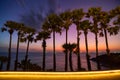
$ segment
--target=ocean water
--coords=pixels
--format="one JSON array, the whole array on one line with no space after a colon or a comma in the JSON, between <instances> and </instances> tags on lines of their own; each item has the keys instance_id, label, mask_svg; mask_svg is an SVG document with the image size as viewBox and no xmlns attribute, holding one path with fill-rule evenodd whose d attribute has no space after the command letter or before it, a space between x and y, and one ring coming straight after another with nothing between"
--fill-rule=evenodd
<instances>
[{"instance_id":1,"label":"ocean water","mask_svg":"<svg viewBox=\"0 0 120 80\"><path fill-rule=\"evenodd\" d=\"M64 53L62 52L56 52L56 67L57 71L64 71L65 57ZM42 67L42 61L43 57L42 59L42 53L40 52L29 52L28 57L28 59L30 59L32 63L35 63ZM46 55L46 69L52 69L53 67L53 54L51 52L47 52ZM85 53L82 53L80 54L81 58L81 65L83 69L84 67L87 71L87 65L86 60ZM78 70L77 69L77 55L75 54L71 54L73 55L72 58L74 71ZM11 63L10 70L13 70L14 69L14 65L15 57L16 53L14 51L11 55ZM18 60L19 62L25 58L25 52L19 52L19 56ZM92 70L97 70L96 65L96 63L92 61L91 60L91 64ZM0 56L6 56L9 54L6 52L0 52ZM90 53L91 58L95 57L95 53ZM6 70L6 62L3 66L3 70ZM106 68L106 67L102 67L103 70L108 68ZM69 66L68 64L68 68L69 70ZM102 54L104 53L99 53Z\"/></svg>"}]
</instances>

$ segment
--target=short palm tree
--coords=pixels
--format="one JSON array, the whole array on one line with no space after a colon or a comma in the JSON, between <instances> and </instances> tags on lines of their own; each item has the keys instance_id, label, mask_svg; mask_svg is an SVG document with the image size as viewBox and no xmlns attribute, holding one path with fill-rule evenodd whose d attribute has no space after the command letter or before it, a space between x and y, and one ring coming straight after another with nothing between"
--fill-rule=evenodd
<instances>
[{"instance_id":1,"label":"short palm tree","mask_svg":"<svg viewBox=\"0 0 120 80\"><path fill-rule=\"evenodd\" d=\"M50 38L50 32L48 31L41 31L41 33L40 31L36 37L36 40L43 40L42 44L43 50L43 61L42 68L44 72L45 70L46 65L45 67L45 62L46 58L45 60L46 52L46 39ZM43 24L43 26L44 26L44 25Z\"/></svg>"},{"instance_id":2,"label":"short palm tree","mask_svg":"<svg viewBox=\"0 0 120 80\"><path fill-rule=\"evenodd\" d=\"M65 29L66 33L66 44L68 44L68 32L69 28L72 23L71 18L71 12L70 11L66 11L60 14L60 18L62 19L63 23L62 27ZM69 70L68 69L68 51L66 47L65 54L65 71Z\"/></svg>"},{"instance_id":3,"label":"short palm tree","mask_svg":"<svg viewBox=\"0 0 120 80\"><path fill-rule=\"evenodd\" d=\"M68 44L63 44L62 46L66 51L66 47L69 51L69 62L70 70L73 71L73 70L72 57L72 53L74 49L75 49L77 45L75 43L71 44L70 43Z\"/></svg>"},{"instance_id":4,"label":"short palm tree","mask_svg":"<svg viewBox=\"0 0 120 80\"><path fill-rule=\"evenodd\" d=\"M8 60L9 59L5 56L0 56L0 63L1 61L0 67L0 71L1 71L3 67L3 63L7 62Z\"/></svg>"},{"instance_id":5,"label":"short palm tree","mask_svg":"<svg viewBox=\"0 0 120 80\"><path fill-rule=\"evenodd\" d=\"M83 30L85 38L86 50L86 58L87 62L88 70L91 71L91 68L90 57L88 53L88 41L87 36L89 28L90 30L90 26L91 22L90 24L89 20L83 20L85 21L81 21L80 24L79 29L82 30Z\"/></svg>"},{"instance_id":6,"label":"short palm tree","mask_svg":"<svg viewBox=\"0 0 120 80\"><path fill-rule=\"evenodd\" d=\"M55 33L60 33L61 35L61 27L60 26L62 25L62 21L58 15L54 14L50 14L47 18L45 22L47 25L50 25L48 26L43 26L42 28L45 32L47 30L53 33L53 70L56 71L56 58L55 45Z\"/></svg>"},{"instance_id":7,"label":"short palm tree","mask_svg":"<svg viewBox=\"0 0 120 80\"><path fill-rule=\"evenodd\" d=\"M77 66L78 70L81 70L81 65L80 52L80 45L79 47L80 42L80 38L79 37L81 33L79 27L78 29L81 19L83 19L85 12L84 14L83 9L76 9L72 11L72 22L76 25L77 35L77 47L76 51L77 55Z\"/></svg>"},{"instance_id":8,"label":"short palm tree","mask_svg":"<svg viewBox=\"0 0 120 80\"><path fill-rule=\"evenodd\" d=\"M99 17L101 10L101 8L99 7L95 8L97 7L91 7L93 8L89 8L88 11L87 16L88 18L92 17L92 22L93 20L92 25L93 25L90 29L90 30L95 36L96 50L96 59L98 56L98 35L99 31L98 24L100 21ZM99 61L99 59L97 59L97 69L100 70L101 69Z\"/></svg>"}]
</instances>

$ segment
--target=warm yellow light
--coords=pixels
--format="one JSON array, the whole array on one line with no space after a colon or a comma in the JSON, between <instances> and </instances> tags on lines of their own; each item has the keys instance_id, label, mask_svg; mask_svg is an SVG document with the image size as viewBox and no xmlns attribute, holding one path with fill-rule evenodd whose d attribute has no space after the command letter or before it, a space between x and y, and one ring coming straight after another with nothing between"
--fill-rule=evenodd
<instances>
[{"instance_id":1,"label":"warm yellow light","mask_svg":"<svg viewBox=\"0 0 120 80\"><path fill-rule=\"evenodd\" d=\"M76 80L74 79L84 80L82 79L87 80L113 80L118 79L116 80L120 79L120 70L111 70L107 71L98 71L82 72L0 72L0 80L49 80L47 79L51 80L50 79L54 80L59 79L65 79L69 80L73 79Z\"/></svg>"}]
</instances>

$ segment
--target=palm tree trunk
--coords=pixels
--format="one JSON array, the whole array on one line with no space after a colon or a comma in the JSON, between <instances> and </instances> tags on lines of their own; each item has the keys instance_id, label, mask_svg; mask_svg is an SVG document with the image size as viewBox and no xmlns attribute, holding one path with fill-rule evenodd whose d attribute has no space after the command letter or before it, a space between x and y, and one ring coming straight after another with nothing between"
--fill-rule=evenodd
<instances>
[{"instance_id":1,"label":"palm tree trunk","mask_svg":"<svg viewBox=\"0 0 120 80\"><path fill-rule=\"evenodd\" d=\"M53 70L56 71L56 60L55 47L55 31L53 31Z\"/></svg>"},{"instance_id":2,"label":"palm tree trunk","mask_svg":"<svg viewBox=\"0 0 120 80\"><path fill-rule=\"evenodd\" d=\"M97 33L95 33L95 37L96 45L96 54L97 62L97 66L98 70L102 70L101 69L98 57L98 40Z\"/></svg>"},{"instance_id":3,"label":"palm tree trunk","mask_svg":"<svg viewBox=\"0 0 120 80\"><path fill-rule=\"evenodd\" d=\"M3 65L3 61L1 61L0 68L0 72L2 69Z\"/></svg>"},{"instance_id":4,"label":"palm tree trunk","mask_svg":"<svg viewBox=\"0 0 120 80\"><path fill-rule=\"evenodd\" d=\"M29 45L29 40L28 40L26 53L25 58L25 69L23 70L27 70L28 64L27 66L28 57Z\"/></svg>"},{"instance_id":5,"label":"palm tree trunk","mask_svg":"<svg viewBox=\"0 0 120 80\"><path fill-rule=\"evenodd\" d=\"M70 70L73 71L72 60L72 51L70 51L69 58L69 62Z\"/></svg>"},{"instance_id":6,"label":"palm tree trunk","mask_svg":"<svg viewBox=\"0 0 120 80\"><path fill-rule=\"evenodd\" d=\"M17 69L18 57L19 45L19 39L20 37L18 32L18 36L17 45L16 58L14 66L14 71L18 70Z\"/></svg>"},{"instance_id":7,"label":"palm tree trunk","mask_svg":"<svg viewBox=\"0 0 120 80\"><path fill-rule=\"evenodd\" d=\"M87 33L84 33L85 37L86 50L86 58L87 62L88 70L91 71L91 69L90 58L89 60L90 57L88 53L88 46L87 37Z\"/></svg>"},{"instance_id":8,"label":"palm tree trunk","mask_svg":"<svg viewBox=\"0 0 120 80\"><path fill-rule=\"evenodd\" d=\"M43 71L45 71L45 62L46 50L46 42L44 38L42 46L43 48Z\"/></svg>"},{"instance_id":9,"label":"palm tree trunk","mask_svg":"<svg viewBox=\"0 0 120 80\"><path fill-rule=\"evenodd\" d=\"M107 36L107 32L104 28L105 37L106 45L106 51L109 56L110 54L110 50L109 49Z\"/></svg>"},{"instance_id":10,"label":"palm tree trunk","mask_svg":"<svg viewBox=\"0 0 120 80\"><path fill-rule=\"evenodd\" d=\"M65 53L66 51L65 56L65 71L68 71L68 49L66 47L66 49ZM68 30L66 28L66 44L68 44L68 41L67 43L68 39Z\"/></svg>"},{"instance_id":11,"label":"palm tree trunk","mask_svg":"<svg viewBox=\"0 0 120 80\"><path fill-rule=\"evenodd\" d=\"M11 48L12 38L12 34L10 34L10 37L9 48L8 58L7 69L6 68L7 71L10 70L11 58Z\"/></svg>"},{"instance_id":12,"label":"palm tree trunk","mask_svg":"<svg viewBox=\"0 0 120 80\"><path fill-rule=\"evenodd\" d=\"M79 35L79 30L77 30L77 51L78 49L77 56L77 62L78 72L81 68L81 64L80 53L79 40L80 40Z\"/></svg>"}]
</instances>

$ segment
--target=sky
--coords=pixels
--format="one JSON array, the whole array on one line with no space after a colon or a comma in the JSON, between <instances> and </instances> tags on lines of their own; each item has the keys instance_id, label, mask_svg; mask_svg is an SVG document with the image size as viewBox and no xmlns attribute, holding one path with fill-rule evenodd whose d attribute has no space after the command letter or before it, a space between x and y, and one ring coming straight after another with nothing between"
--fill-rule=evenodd
<instances>
[{"instance_id":1,"label":"sky","mask_svg":"<svg viewBox=\"0 0 120 80\"><path fill-rule=\"evenodd\" d=\"M34 24L34 28L35 28L40 31L43 20L42 20L36 16L35 17L35 21L36 22L32 23L33 22L30 16L33 15L37 14L38 15L43 15L45 18L47 14L53 12L60 13L58 12L63 12L66 10L71 10L76 9L83 8L86 13L88 9L88 8L93 7L102 7L102 10L107 11L111 10L120 5L120 0L0 0L0 28L3 27L4 23L9 20L15 21L18 22L22 22L26 24L27 25L33 26ZM120 31L119 34L115 36L108 36L109 47L111 51L120 51ZM9 40L9 36L8 32L3 32L5 33L0 32L0 51L8 51ZM59 51L63 51L62 45L65 43L65 30L64 32L63 30L62 35L58 34L56 34L56 50ZM72 24L68 32L68 42L72 43L76 43L77 42L76 35L76 26L73 24ZM90 52L95 51L95 39L94 34L89 32L88 37L88 48ZM42 51L42 49L41 45L42 41L38 41L37 43L31 43L30 46L30 51ZM105 51L106 47L105 42L105 38L103 37L99 37L98 43L99 47L99 51ZM83 33L80 37L80 48L81 52L85 52L85 43L84 36ZM12 51L16 51L15 47L16 49L17 37L16 33L15 31L13 35L12 46ZM51 34L51 38L47 40L47 51L52 51L53 47L52 42L52 36ZM20 51L25 51L27 43L20 43Z\"/></svg>"}]
</instances>

